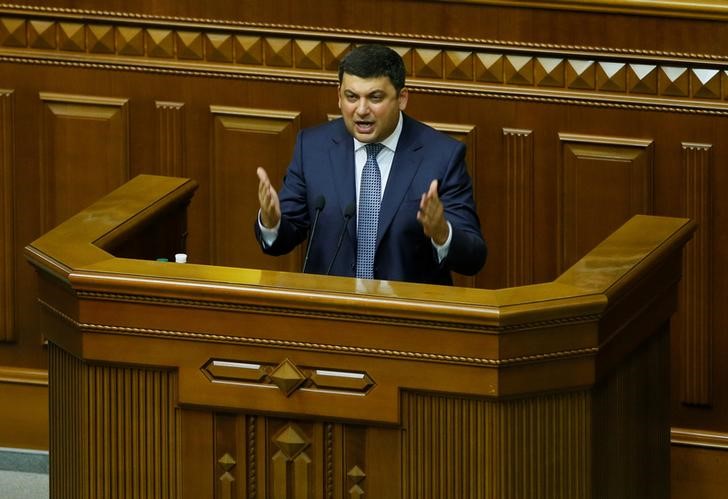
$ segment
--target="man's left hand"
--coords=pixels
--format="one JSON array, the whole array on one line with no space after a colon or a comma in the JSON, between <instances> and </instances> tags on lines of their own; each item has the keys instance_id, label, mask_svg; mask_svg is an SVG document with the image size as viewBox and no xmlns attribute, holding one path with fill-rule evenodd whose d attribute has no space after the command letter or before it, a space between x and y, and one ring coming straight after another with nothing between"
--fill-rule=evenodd
<instances>
[{"instance_id":1,"label":"man's left hand","mask_svg":"<svg viewBox=\"0 0 728 499\"><path fill-rule=\"evenodd\" d=\"M447 240L449 236L449 228L446 220L444 216L444 209L438 195L438 181L433 179L427 192L422 194L419 211L418 210L417 219L422 225L425 235L431 238L435 244L439 246L443 245Z\"/></svg>"}]
</instances>

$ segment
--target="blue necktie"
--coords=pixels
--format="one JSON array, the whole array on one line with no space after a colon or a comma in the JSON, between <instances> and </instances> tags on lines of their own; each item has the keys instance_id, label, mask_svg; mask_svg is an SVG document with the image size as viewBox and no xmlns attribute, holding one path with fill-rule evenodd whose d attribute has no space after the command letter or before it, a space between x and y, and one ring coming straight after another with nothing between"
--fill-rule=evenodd
<instances>
[{"instance_id":1,"label":"blue necktie","mask_svg":"<svg viewBox=\"0 0 728 499\"><path fill-rule=\"evenodd\" d=\"M373 268L376 244L378 221L381 199L381 176L376 157L384 146L380 144L366 144L367 158L362 173L359 198L358 219L356 277L361 278L373 278Z\"/></svg>"}]
</instances>

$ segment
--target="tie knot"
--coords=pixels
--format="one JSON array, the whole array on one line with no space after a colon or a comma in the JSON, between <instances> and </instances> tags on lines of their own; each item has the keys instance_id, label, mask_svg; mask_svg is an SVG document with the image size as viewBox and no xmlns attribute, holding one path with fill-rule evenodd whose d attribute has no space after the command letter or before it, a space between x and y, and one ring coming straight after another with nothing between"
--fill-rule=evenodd
<instances>
[{"instance_id":1,"label":"tie knot","mask_svg":"<svg viewBox=\"0 0 728 499\"><path fill-rule=\"evenodd\" d=\"M380 143L369 143L371 144L366 144L365 147L367 154L367 158L371 158L376 159L376 157L379 153L384 147L384 145Z\"/></svg>"}]
</instances>

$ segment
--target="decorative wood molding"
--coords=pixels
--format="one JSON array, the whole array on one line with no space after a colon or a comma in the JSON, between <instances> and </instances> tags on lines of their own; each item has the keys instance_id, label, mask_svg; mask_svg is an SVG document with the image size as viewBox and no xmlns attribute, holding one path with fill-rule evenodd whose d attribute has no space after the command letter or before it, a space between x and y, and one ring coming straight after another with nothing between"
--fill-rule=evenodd
<instances>
[{"instance_id":1,"label":"decorative wood molding","mask_svg":"<svg viewBox=\"0 0 728 499\"><path fill-rule=\"evenodd\" d=\"M699 447L728 450L728 434L723 432L715 432L703 430L676 428L671 428L671 443L674 445L682 445L695 447Z\"/></svg>"},{"instance_id":2,"label":"decorative wood molding","mask_svg":"<svg viewBox=\"0 0 728 499\"><path fill-rule=\"evenodd\" d=\"M317 343L238 336L224 335L202 332L175 331L81 323L64 314L40 298L39 302L46 310L77 329L102 334L136 335L150 337L185 339L192 341L201 340L233 344L250 345L273 348L292 348L298 350L317 352L325 351L343 354L362 355L387 358L404 358L424 362L447 363L480 366L503 366L562 359L574 359L597 354L599 347L582 348L549 353L501 359L447 355L413 351L407 351ZM589 322L589 318L579 318ZM299 313L291 315L303 316Z\"/></svg>"},{"instance_id":3,"label":"decorative wood molding","mask_svg":"<svg viewBox=\"0 0 728 499\"><path fill-rule=\"evenodd\" d=\"M246 455L247 475L247 488L248 498L258 498L258 475L257 452L256 442L258 433L257 429L259 422L259 417L252 415L245 416L246 430L245 447L247 451Z\"/></svg>"},{"instance_id":4,"label":"decorative wood molding","mask_svg":"<svg viewBox=\"0 0 728 499\"><path fill-rule=\"evenodd\" d=\"M39 95L43 111L40 160L41 180L41 232L47 231L130 178L128 99L59 94L43 92ZM78 182L78 171L83 171L85 176L96 176L93 181ZM103 164L105 168L98 168L99 164Z\"/></svg>"},{"instance_id":5,"label":"decorative wood molding","mask_svg":"<svg viewBox=\"0 0 728 499\"><path fill-rule=\"evenodd\" d=\"M292 151L296 136L301 127L300 113L265 109L238 108L222 106L210 106L212 153L210 169L211 224L210 251L212 257L211 264L218 265L246 267L248 262L260 259L260 247L240 227L253 227L255 216L241 210L245 208L237 199L257 199L257 180L255 169L259 166L264 167L271 178L283 178L289 158L280 151ZM300 267L300 251L295 251L286 257L271 259L269 264L277 270L298 271ZM251 150L255 151L256 164L246 162ZM237 207L242 211L233 211L230 207Z\"/></svg>"},{"instance_id":6,"label":"decorative wood molding","mask_svg":"<svg viewBox=\"0 0 728 499\"><path fill-rule=\"evenodd\" d=\"M48 374L47 370L23 368L4 367L0 367L0 384L3 383L18 384L25 385L48 386Z\"/></svg>"},{"instance_id":7,"label":"decorative wood molding","mask_svg":"<svg viewBox=\"0 0 728 499\"><path fill-rule=\"evenodd\" d=\"M728 57L708 54L623 50L600 47L520 43L498 40L422 36L407 34L329 29L323 30L315 27L137 15L112 12L16 6L12 4L0 4L0 61L227 78L242 78L324 85L336 85L338 61L357 43L374 41L395 47L401 53L407 67L409 87L419 92L650 110L728 115Z\"/></svg>"},{"instance_id":8,"label":"decorative wood molding","mask_svg":"<svg viewBox=\"0 0 728 499\"><path fill-rule=\"evenodd\" d=\"M15 241L14 220L15 212L14 163L15 159L14 142L14 91L0 89L0 342L13 341L15 337L15 325L14 321L15 307Z\"/></svg>"},{"instance_id":9,"label":"decorative wood molding","mask_svg":"<svg viewBox=\"0 0 728 499\"><path fill-rule=\"evenodd\" d=\"M186 177L185 138L184 103L155 101L158 126L159 172L162 175L182 177Z\"/></svg>"},{"instance_id":10,"label":"decorative wood molding","mask_svg":"<svg viewBox=\"0 0 728 499\"><path fill-rule=\"evenodd\" d=\"M533 282L534 198L533 134L531 130L503 129L504 164L506 181L506 223L506 250L505 286L510 287L530 284Z\"/></svg>"},{"instance_id":11,"label":"decorative wood molding","mask_svg":"<svg viewBox=\"0 0 728 499\"><path fill-rule=\"evenodd\" d=\"M712 145L704 144L682 143L682 154L684 176L685 216L694 220L699 224L691 242L686 245L684 252L683 277L681 284L681 303L678 313L680 320L681 368L681 401L685 404L710 406L712 401L713 352L712 329L713 291L712 210L713 206L712 185Z\"/></svg>"},{"instance_id":12,"label":"decorative wood molding","mask_svg":"<svg viewBox=\"0 0 728 499\"><path fill-rule=\"evenodd\" d=\"M591 12L599 14L614 13L621 13L635 15L654 15L672 17L722 20L728 18L728 5L722 2L713 0L692 0L688 2L681 0L544 0L435 0L444 2L457 3L469 3L487 5L526 8L551 9L556 10Z\"/></svg>"},{"instance_id":13,"label":"decorative wood molding","mask_svg":"<svg viewBox=\"0 0 728 499\"><path fill-rule=\"evenodd\" d=\"M558 205L558 271L562 272L590 250L601 240L636 214L653 214L653 204L654 148L652 140L583 135L559 133L560 146Z\"/></svg>"}]
</instances>

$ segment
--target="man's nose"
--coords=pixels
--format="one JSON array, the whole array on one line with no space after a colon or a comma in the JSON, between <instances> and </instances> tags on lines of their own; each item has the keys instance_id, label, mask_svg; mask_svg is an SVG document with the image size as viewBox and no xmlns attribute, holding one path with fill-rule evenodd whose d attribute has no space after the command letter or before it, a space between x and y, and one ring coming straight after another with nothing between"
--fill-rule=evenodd
<instances>
[{"instance_id":1,"label":"man's nose","mask_svg":"<svg viewBox=\"0 0 728 499\"><path fill-rule=\"evenodd\" d=\"M368 102L364 99L360 99L357 104L357 106L356 110L359 115L364 116L368 114L369 113L369 109Z\"/></svg>"}]
</instances>

